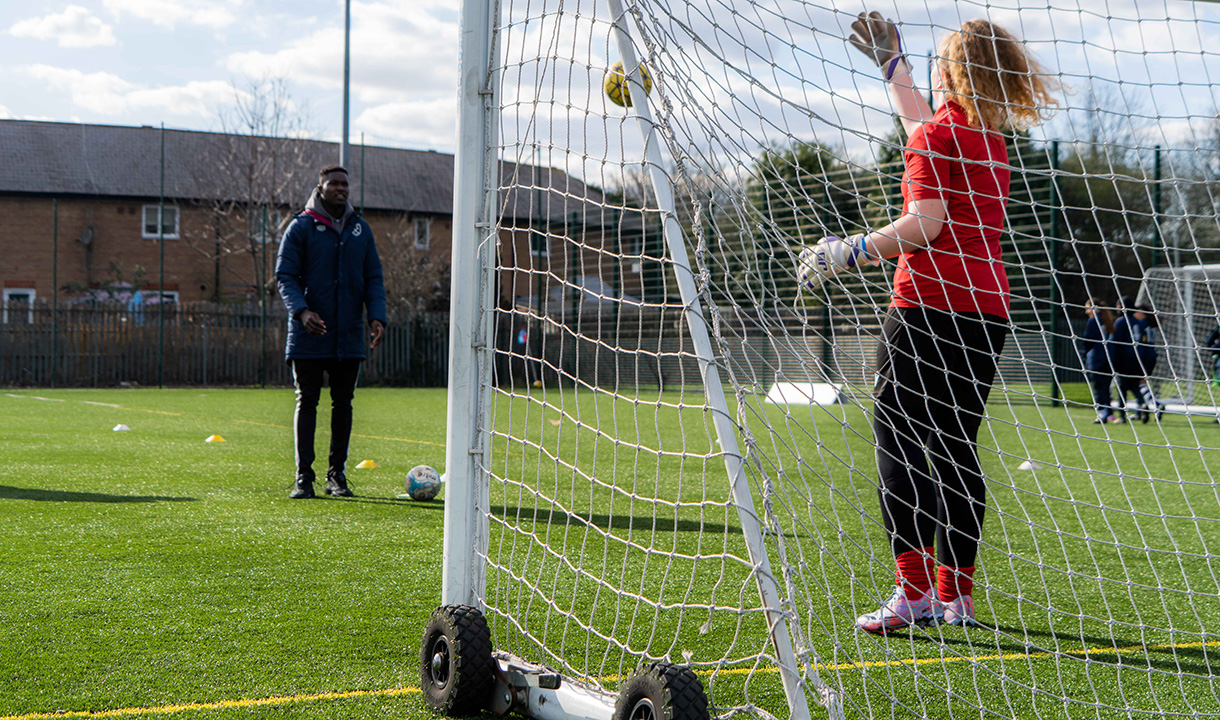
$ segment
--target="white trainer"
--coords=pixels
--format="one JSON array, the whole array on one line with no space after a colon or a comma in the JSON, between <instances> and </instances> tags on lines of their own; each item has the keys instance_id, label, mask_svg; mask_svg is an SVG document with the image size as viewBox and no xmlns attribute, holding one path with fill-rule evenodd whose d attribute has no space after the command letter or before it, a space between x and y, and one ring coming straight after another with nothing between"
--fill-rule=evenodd
<instances>
[{"instance_id":1,"label":"white trainer","mask_svg":"<svg viewBox=\"0 0 1220 720\"><path fill-rule=\"evenodd\" d=\"M890 597L879 609L856 618L856 627L860 630L875 634L884 634L890 631L905 628L913 625L924 626L936 623L939 617L940 604L936 597L935 589L930 590L918 599L909 600L902 588L896 586Z\"/></svg>"},{"instance_id":2,"label":"white trainer","mask_svg":"<svg viewBox=\"0 0 1220 720\"><path fill-rule=\"evenodd\" d=\"M972 596L968 595L963 595L946 603L940 603L944 613L941 620L944 624L963 627L977 626L978 624L975 618L975 611Z\"/></svg>"}]
</instances>

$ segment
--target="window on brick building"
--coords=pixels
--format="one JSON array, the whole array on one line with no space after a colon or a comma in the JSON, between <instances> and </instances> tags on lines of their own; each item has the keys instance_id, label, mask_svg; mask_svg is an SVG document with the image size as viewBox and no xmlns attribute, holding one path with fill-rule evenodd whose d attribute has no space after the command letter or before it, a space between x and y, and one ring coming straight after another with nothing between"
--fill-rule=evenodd
<instances>
[{"instance_id":1,"label":"window on brick building","mask_svg":"<svg viewBox=\"0 0 1220 720\"><path fill-rule=\"evenodd\" d=\"M159 238L158 221L161 209L159 205L144 205L142 219L142 234L143 238L155 239ZM164 209L164 216L161 224L165 239L179 239L179 212L176 206L166 205Z\"/></svg>"},{"instance_id":2,"label":"window on brick building","mask_svg":"<svg viewBox=\"0 0 1220 720\"><path fill-rule=\"evenodd\" d=\"M0 323L33 324L33 308L36 295L36 291L31 288L5 288L0 295Z\"/></svg>"},{"instance_id":3,"label":"window on brick building","mask_svg":"<svg viewBox=\"0 0 1220 720\"><path fill-rule=\"evenodd\" d=\"M415 239L414 246L416 250L427 250L430 246L430 234L431 218L417 218L414 222Z\"/></svg>"}]
</instances>

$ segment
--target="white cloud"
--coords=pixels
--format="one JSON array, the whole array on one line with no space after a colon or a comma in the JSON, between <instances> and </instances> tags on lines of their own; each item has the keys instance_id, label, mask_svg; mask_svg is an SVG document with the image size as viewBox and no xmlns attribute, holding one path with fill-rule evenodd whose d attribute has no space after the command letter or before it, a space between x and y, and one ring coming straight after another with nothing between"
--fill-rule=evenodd
<instances>
[{"instance_id":1,"label":"white cloud","mask_svg":"<svg viewBox=\"0 0 1220 720\"><path fill-rule=\"evenodd\" d=\"M104 72L85 73L75 69L62 68L39 64L18 69L31 77L41 80L58 89L66 91L75 105L100 114L109 115L121 114L126 108L125 94L136 87L132 84L113 74Z\"/></svg>"},{"instance_id":2,"label":"white cloud","mask_svg":"<svg viewBox=\"0 0 1220 720\"><path fill-rule=\"evenodd\" d=\"M135 111L147 114L152 110L173 115L196 117L214 115L218 106L232 101L234 91L229 83L221 81L194 81L184 85L152 88L142 87L107 72L84 73L78 70L44 65L32 65L17 69L24 74L42 81L55 88L66 91L74 105L102 115L116 116Z\"/></svg>"},{"instance_id":3,"label":"white cloud","mask_svg":"<svg viewBox=\"0 0 1220 720\"><path fill-rule=\"evenodd\" d=\"M19 37L29 37L42 40L55 39L60 47L71 48L82 48L113 45L117 42L112 28L100 19L92 15L88 9L80 6L73 5L65 8L63 12L19 21L12 26L9 31L11 35Z\"/></svg>"},{"instance_id":4,"label":"white cloud","mask_svg":"<svg viewBox=\"0 0 1220 720\"><path fill-rule=\"evenodd\" d=\"M371 108L361 113L355 120L354 126L366 131L376 138L382 138L407 147L418 147L448 150L454 146L456 129L454 123L456 101L450 97L432 100L389 103Z\"/></svg>"},{"instance_id":5,"label":"white cloud","mask_svg":"<svg viewBox=\"0 0 1220 720\"><path fill-rule=\"evenodd\" d=\"M162 108L174 114L197 116L214 116L219 105L227 104L233 100L234 88L227 82L216 80L212 81L194 81L181 86L175 86L133 90L125 96L131 109L151 109Z\"/></svg>"},{"instance_id":6,"label":"white cloud","mask_svg":"<svg viewBox=\"0 0 1220 720\"><path fill-rule=\"evenodd\" d=\"M0 105L0 120L16 120L39 121L44 121L51 122L62 121L62 118L58 118L42 115L20 115L11 111L7 106ZM72 119L71 122L79 122L79 119Z\"/></svg>"},{"instance_id":7,"label":"white cloud","mask_svg":"<svg viewBox=\"0 0 1220 720\"><path fill-rule=\"evenodd\" d=\"M117 16L125 13L170 29L178 23L184 23L216 29L228 27L236 22L243 0L103 0L103 6Z\"/></svg>"},{"instance_id":8,"label":"white cloud","mask_svg":"<svg viewBox=\"0 0 1220 720\"><path fill-rule=\"evenodd\" d=\"M449 17L454 4L451 0L402 4L370 2L353 2L351 77L354 98L370 103L394 103L407 99L453 97L457 81L456 52L458 41L457 25ZM275 53L258 50L231 54L223 63L231 71L253 76L287 77L305 86L334 89L342 86L343 50L342 17L340 13L333 24L291 41Z\"/></svg>"}]
</instances>

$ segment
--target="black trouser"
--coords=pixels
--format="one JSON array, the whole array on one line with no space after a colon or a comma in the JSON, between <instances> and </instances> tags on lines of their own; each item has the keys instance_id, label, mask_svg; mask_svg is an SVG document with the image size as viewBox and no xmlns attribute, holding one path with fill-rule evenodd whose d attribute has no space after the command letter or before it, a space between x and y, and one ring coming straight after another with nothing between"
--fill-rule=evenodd
<instances>
[{"instance_id":1,"label":"black trouser","mask_svg":"<svg viewBox=\"0 0 1220 720\"><path fill-rule=\"evenodd\" d=\"M1112 373L1092 370L1085 370L1084 374L1091 388L1094 402L1099 417L1105 419L1113 413L1111 387L1114 379Z\"/></svg>"},{"instance_id":2,"label":"black trouser","mask_svg":"<svg viewBox=\"0 0 1220 720\"><path fill-rule=\"evenodd\" d=\"M331 441L328 461L330 470L343 471L347 460L352 424L352 401L361 363L355 359L294 359L292 365L297 398L294 419L295 458L298 475L313 480L315 476L312 466L315 459L314 438L317 420L317 409L325 374L329 380L331 403Z\"/></svg>"},{"instance_id":3,"label":"black trouser","mask_svg":"<svg viewBox=\"0 0 1220 720\"><path fill-rule=\"evenodd\" d=\"M874 428L882 515L896 557L908 551L936 545L938 562L951 567L969 567L975 564L985 507L985 482L977 452L977 436L996 371L996 362L1008 334L1008 322L1002 318L979 314L950 313L931 309L891 308L882 326L883 338L878 349Z\"/></svg>"},{"instance_id":4,"label":"black trouser","mask_svg":"<svg viewBox=\"0 0 1220 720\"><path fill-rule=\"evenodd\" d=\"M1119 406L1125 410L1128 393L1132 396L1138 406L1143 405L1144 401L1140 388L1143 377L1137 375L1120 373L1116 375L1119 393Z\"/></svg>"}]
</instances>

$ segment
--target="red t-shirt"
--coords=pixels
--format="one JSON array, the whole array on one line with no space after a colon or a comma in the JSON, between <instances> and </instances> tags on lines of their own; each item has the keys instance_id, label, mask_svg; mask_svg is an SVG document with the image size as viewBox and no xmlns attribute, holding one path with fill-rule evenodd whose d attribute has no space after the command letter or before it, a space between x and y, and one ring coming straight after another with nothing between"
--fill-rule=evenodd
<instances>
[{"instance_id":1,"label":"red t-shirt","mask_svg":"<svg viewBox=\"0 0 1220 720\"><path fill-rule=\"evenodd\" d=\"M1008 317L1009 283L1001 257L1000 236L1003 228L1010 176L1006 143L999 133L970 127L966 114L956 103L947 102L909 138L904 154L905 171L902 182L904 212L912 200L941 199L947 208L947 219L940 232L926 247L901 254L894 278L892 307L922 307Z\"/></svg>"}]
</instances>

